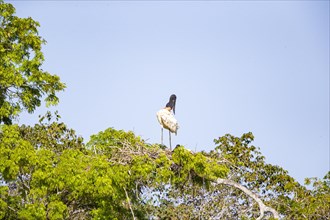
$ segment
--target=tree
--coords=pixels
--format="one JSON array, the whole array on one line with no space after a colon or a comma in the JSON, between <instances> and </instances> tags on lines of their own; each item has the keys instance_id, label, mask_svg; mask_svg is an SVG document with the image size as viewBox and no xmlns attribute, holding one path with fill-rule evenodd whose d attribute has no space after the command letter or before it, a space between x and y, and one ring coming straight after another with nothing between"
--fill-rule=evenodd
<instances>
[{"instance_id":1,"label":"tree","mask_svg":"<svg viewBox=\"0 0 330 220\"><path fill-rule=\"evenodd\" d=\"M217 146L210 156L215 157L220 157L230 168L229 179L244 185L259 196L267 205L276 209L284 219L330 219L330 177L330 172L321 180L314 178L307 178L305 183L309 184L313 183L313 189L310 190L296 182L288 173L286 170L278 166L267 164L259 149L251 144L254 139L253 133L242 134L242 137L235 137L229 134L221 137L215 140Z\"/></svg>"},{"instance_id":2,"label":"tree","mask_svg":"<svg viewBox=\"0 0 330 220\"><path fill-rule=\"evenodd\" d=\"M264 158L252 144L253 136L250 132L239 137L226 135L215 140L217 145L212 152L192 152L181 146L177 146L173 151L162 149L162 145L145 143L140 137L136 137L134 133L110 128L91 136L90 141L85 145L82 139L76 136L74 130L70 129L56 117L51 123L51 115L48 114L40 119L40 123L33 126L2 125L0 133L0 191L0 218L11 219L164 219L264 219L275 217L294 219L329 219L330 186L329 173L324 180L307 179L307 183L314 185L312 190L298 184L283 168L265 163Z\"/></svg>"},{"instance_id":3,"label":"tree","mask_svg":"<svg viewBox=\"0 0 330 220\"><path fill-rule=\"evenodd\" d=\"M0 170L1 178L0 215L7 219L29 219L96 218L107 219L112 218L129 219L133 216L139 219L152 218L176 217L180 215L193 218L198 216L198 211L204 203L200 203L206 198L203 194L209 191L216 179L226 177L228 170L226 166L207 156L202 153L193 153L179 145L173 152L164 150L158 145L149 145L131 132L118 131L111 128L92 136L88 144L84 145L81 138L77 137L72 129L68 129L64 123L58 122L58 115L55 122L50 122L52 116L48 114L41 118L41 122L33 127L12 125L3 125L0 134ZM50 121L44 124L43 120Z\"/></svg>"},{"instance_id":4,"label":"tree","mask_svg":"<svg viewBox=\"0 0 330 220\"><path fill-rule=\"evenodd\" d=\"M58 163L62 170L62 164L68 163L67 160L74 161L77 156L67 157L72 152L77 150L76 156L82 149L82 139L77 137L72 129L68 129L65 124L57 122L51 122L44 123L42 118L41 123L34 126L2 125L0 135L1 142L0 145L0 175L0 189L1 193L0 198L0 217L7 219L45 219L46 217L52 219L61 219L65 217L67 209L59 197L63 196L59 193L60 180L61 176L53 177L58 171L54 168ZM62 157L69 159L65 160L59 161ZM51 119L50 113L46 118ZM53 188L55 184L57 186L56 190ZM81 163L74 163L78 166ZM71 178L68 174L66 178ZM68 171L65 168L63 172Z\"/></svg>"},{"instance_id":5,"label":"tree","mask_svg":"<svg viewBox=\"0 0 330 220\"><path fill-rule=\"evenodd\" d=\"M45 95L45 100L47 105L54 105L58 103L57 92L64 90L65 86L57 75L52 75L41 68L44 58L42 51L42 46L46 41L39 36L38 31L39 23L30 18L20 18L15 15L15 8L10 4L4 3L3 0L0 0L0 123L11 124L13 119L18 116L21 111L26 110L31 113L41 105L41 98Z\"/></svg>"}]
</instances>

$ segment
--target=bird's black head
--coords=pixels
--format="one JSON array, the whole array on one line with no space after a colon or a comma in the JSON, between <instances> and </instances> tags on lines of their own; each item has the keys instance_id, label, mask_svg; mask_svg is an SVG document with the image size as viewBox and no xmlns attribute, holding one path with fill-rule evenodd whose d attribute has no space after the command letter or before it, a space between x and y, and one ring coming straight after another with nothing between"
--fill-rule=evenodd
<instances>
[{"instance_id":1,"label":"bird's black head","mask_svg":"<svg viewBox=\"0 0 330 220\"><path fill-rule=\"evenodd\" d=\"M174 115L175 113L176 98L177 98L175 94L172 94L170 97L169 101L166 105L166 107L170 107L173 111Z\"/></svg>"}]
</instances>

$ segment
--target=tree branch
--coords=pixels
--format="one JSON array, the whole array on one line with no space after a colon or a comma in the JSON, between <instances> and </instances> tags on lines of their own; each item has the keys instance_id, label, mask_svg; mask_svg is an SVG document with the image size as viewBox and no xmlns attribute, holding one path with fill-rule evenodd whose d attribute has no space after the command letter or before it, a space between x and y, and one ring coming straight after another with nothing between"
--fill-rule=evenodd
<instances>
[{"instance_id":1,"label":"tree branch","mask_svg":"<svg viewBox=\"0 0 330 220\"><path fill-rule=\"evenodd\" d=\"M9 209L16 213L18 213L16 212L18 211L13 208L9 206L8 207Z\"/></svg>"},{"instance_id":2,"label":"tree branch","mask_svg":"<svg viewBox=\"0 0 330 220\"><path fill-rule=\"evenodd\" d=\"M258 203L260 211L260 216L255 220L261 220L266 212L270 212L273 214L274 218L279 219L279 215L276 210L270 207L266 206L258 196L258 195L254 193L245 187L231 180L218 178L216 182L218 184L223 184L232 186L239 189L249 196L253 199Z\"/></svg>"},{"instance_id":3,"label":"tree branch","mask_svg":"<svg viewBox=\"0 0 330 220\"><path fill-rule=\"evenodd\" d=\"M128 203L129 207L133 217L133 220L137 219L135 218L133 210L131 206L130 200L128 196L128 194L125 187L124 188L124 189Z\"/></svg>"}]
</instances>

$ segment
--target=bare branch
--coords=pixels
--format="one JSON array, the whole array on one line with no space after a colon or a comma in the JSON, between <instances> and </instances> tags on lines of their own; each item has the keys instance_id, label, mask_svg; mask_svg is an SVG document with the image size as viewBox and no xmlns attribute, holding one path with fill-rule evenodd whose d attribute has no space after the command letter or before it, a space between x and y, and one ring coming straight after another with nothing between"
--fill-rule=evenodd
<instances>
[{"instance_id":1,"label":"bare branch","mask_svg":"<svg viewBox=\"0 0 330 220\"><path fill-rule=\"evenodd\" d=\"M133 217L133 220L135 220L136 219L132 208L131 205L130 200L128 196L128 194L125 187L124 188L124 189L128 203L130 209Z\"/></svg>"},{"instance_id":2,"label":"bare branch","mask_svg":"<svg viewBox=\"0 0 330 220\"><path fill-rule=\"evenodd\" d=\"M266 206L258 196L258 195L254 193L245 187L231 180L218 178L216 182L218 184L223 184L232 186L239 189L256 201L258 203L260 211L260 215L257 219L257 220L261 220L266 212L270 212L273 214L274 218L279 219L279 215L276 210L270 207Z\"/></svg>"},{"instance_id":3,"label":"bare branch","mask_svg":"<svg viewBox=\"0 0 330 220\"><path fill-rule=\"evenodd\" d=\"M8 207L9 209L16 213L18 211L13 208L9 206Z\"/></svg>"}]
</instances>

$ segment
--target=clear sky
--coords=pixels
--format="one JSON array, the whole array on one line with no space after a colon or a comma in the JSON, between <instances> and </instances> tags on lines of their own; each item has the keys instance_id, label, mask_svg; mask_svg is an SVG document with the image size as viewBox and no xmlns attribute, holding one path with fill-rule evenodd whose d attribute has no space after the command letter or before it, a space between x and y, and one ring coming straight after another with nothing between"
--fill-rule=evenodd
<instances>
[{"instance_id":1,"label":"clear sky","mask_svg":"<svg viewBox=\"0 0 330 220\"><path fill-rule=\"evenodd\" d=\"M177 95L176 117L180 125L177 137L172 134L172 145L180 144L195 151L209 151L215 147L213 140L228 133L238 136L250 131L255 135L254 145L258 146L266 157L266 162L281 166L300 182L306 177L323 177L329 169L329 1L131 1L6 1L15 5L18 17L31 17L41 23L40 34L48 43L42 48L45 55L44 70L60 76L67 86L66 92L60 93L60 104L56 107L65 122L88 141L89 136L111 127L117 129L132 130L150 143L160 142L160 127L156 119L156 112L165 105L172 93ZM19 123L36 124L39 114L44 114L47 110L42 107L33 115L23 114ZM164 133L165 144L168 144L168 134Z\"/></svg>"}]
</instances>

